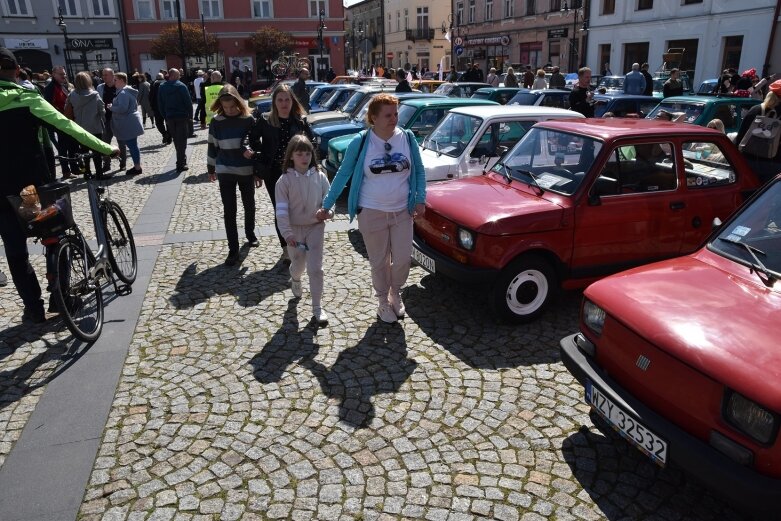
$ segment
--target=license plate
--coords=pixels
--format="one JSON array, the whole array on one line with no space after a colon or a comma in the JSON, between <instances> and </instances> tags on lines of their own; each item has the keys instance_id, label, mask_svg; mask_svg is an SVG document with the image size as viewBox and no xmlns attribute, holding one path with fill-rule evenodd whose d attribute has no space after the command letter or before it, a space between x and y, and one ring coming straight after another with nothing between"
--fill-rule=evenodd
<instances>
[{"instance_id":1,"label":"license plate","mask_svg":"<svg viewBox=\"0 0 781 521\"><path fill-rule=\"evenodd\" d=\"M590 382L586 383L586 400L602 418L606 420L618 433L645 454L653 461L662 467L666 466L668 446L667 442L654 433L629 414L623 410Z\"/></svg>"},{"instance_id":2,"label":"license plate","mask_svg":"<svg viewBox=\"0 0 781 521\"><path fill-rule=\"evenodd\" d=\"M436 270L435 269L435 264L434 259L424 254L417 249L413 247L412 256L413 260L430 273L434 274Z\"/></svg>"}]
</instances>

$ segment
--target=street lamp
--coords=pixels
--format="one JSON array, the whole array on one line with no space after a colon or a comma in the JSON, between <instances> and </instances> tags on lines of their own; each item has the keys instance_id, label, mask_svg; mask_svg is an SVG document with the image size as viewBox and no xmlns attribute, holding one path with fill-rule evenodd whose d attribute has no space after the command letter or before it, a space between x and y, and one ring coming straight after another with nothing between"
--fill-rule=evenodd
<instances>
[{"instance_id":1,"label":"street lamp","mask_svg":"<svg viewBox=\"0 0 781 521\"><path fill-rule=\"evenodd\" d=\"M209 51L207 38L205 24L204 15L202 12L201 16L202 26L202 31L204 43L205 63L205 67L207 71L209 68L209 55L208 53Z\"/></svg>"},{"instance_id":2,"label":"street lamp","mask_svg":"<svg viewBox=\"0 0 781 521\"><path fill-rule=\"evenodd\" d=\"M64 19L61 8L58 8L59 19L57 24L63 34L64 38L64 47L63 52L65 60L65 65L66 71L68 78L72 77L70 66L68 49L69 51L69 40L67 32L67 25L64 21Z\"/></svg>"},{"instance_id":3,"label":"street lamp","mask_svg":"<svg viewBox=\"0 0 781 521\"><path fill-rule=\"evenodd\" d=\"M182 25L180 4L180 0L176 0L176 12L178 24L178 29L179 35L182 66L183 71L187 72L186 55L184 45L183 29Z\"/></svg>"},{"instance_id":4,"label":"street lamp","mask_svg":"<svg viewBox=\"0 0 781 521\"><path fill-rule=\"evenodd\" d=\"M363 38L364 34L364 30L360 25L358 31L358 41L361 42ZM360 69L362 64L362 60L359 60L358 67ZM366 43L364 46L364 52L366 49Z\"/></svg>"},{"instance_id":5,"label":"street lamp","mask_svg":"<svg viewBox=\"0 0 781 521\"><path fill-rule=\"evenodd\" d=\"M317 68L317 77L318 81L322 81L322 71L324 48L323 33L326 28L324 20L325 14L324 9L321 9L319 13L318 37L319 41L320 55L320 61Z\"/></svg>"},{"instance_id":6,"label":"street lamp","mask_svg":"<svg viewBox=\"0 0 781 521\"><path fill-rule=\"evenodd\" d=\"M585 11L581 0L572 0L572 7L569 7L567 1L565 0L560 11L566 15L571 11L573 12L573 33L570 42L572 50L570 54L569 63L569 71L574 72L578 67L578 60L580 56L579 48L580 40L578 32L584 32L588 31L588 22L585 18ZM578 31L578 15L580 14L582 21L582 26Z\"/></svg>"}]
</instances>

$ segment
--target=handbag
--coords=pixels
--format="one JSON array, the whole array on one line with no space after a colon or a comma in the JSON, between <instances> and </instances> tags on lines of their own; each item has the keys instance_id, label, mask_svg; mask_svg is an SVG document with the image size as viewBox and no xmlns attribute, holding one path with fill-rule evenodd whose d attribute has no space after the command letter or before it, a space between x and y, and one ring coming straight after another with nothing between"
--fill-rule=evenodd
<instances>
[{"instance_id":1,"label":"handbag","mask_svg":"<svg viewBox=\"0 0 781 521\"><path fill-rule=\"evenodd\" d=\"M775 157L777 153L781 139L781 123L776 116L776 112L772 110L766 114L763 106L761 115L756 116L740 143L738 148L741 152L758 158L767 159L771 159Z\"/></svg>"},{"instance_id":2,"label":"handbag","mask_svg":"<svg viewBox=\"0 0 781 521\"><path fill-rule=\"evenodd\" d=\"M64 114L67 118L71 120L75 120L75 115L73 105L69 103L66 103L64 109Z\"/></svg>"}]
</instances>

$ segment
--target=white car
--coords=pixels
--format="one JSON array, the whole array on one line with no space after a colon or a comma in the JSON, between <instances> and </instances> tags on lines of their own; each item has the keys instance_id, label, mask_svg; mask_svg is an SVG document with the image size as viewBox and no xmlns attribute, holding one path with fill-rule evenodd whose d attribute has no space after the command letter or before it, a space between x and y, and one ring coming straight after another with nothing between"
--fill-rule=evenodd
<instances>
[{"instance_id":1,"label":"white car","mask_svg":"<svg viewBox=\"0 0 781 521\"><path fill-rule=\"evenodd\" d=\"M568 110L548 107L496 105L498 106L476 106L451 109L421 144L421 154L427 181L437 181L462 178L481 174L485 169L490 169L499 158L504 150L512 148L535 123L546 120L568 118L585 118L582 114Z\"/></svg>"}]
</instances>

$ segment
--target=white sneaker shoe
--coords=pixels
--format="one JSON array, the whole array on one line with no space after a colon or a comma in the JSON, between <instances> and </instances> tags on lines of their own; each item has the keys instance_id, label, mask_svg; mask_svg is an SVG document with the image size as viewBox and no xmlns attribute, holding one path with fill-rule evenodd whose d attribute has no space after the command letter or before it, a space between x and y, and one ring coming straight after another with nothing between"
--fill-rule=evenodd
<instances>
[{"instance_id":1,"label":"white sneaker shoe","mask_svg":"<svg viewBox=\"0 0 781 521\"><path fill-rule=\"evenodd\" d=\"M389 293L389 303L392 309L395 314L399 319L404 318L406 313L406 309L403 301L399 292L391 290Z\"/></svg>"},{"instance_id":2,"label":"white sneaker shoe","mask_svg":"<svg viewBox=\"0 0 781 521\"><path fill-rule=\"evenodd\" d=\"M319 326L328 326L328 316L325 311L320 308L313 308L313 319L317 324Z\"/></svg>"},{"instance_id":3,"label":"white sneaker shoe","mask_svg":"<svg viewBox=\"0 0 781 521\"><path fill-rule=\"evenodd\" d=\"M393 323L397 322L397 316L391 307L389 303L385 302L381 302L378 306L377 315L380 320L386 323Z\"/></svg>"},{"instance_id":4,"label":"white sneaker shoe","mask_svg":"<svg viewBox=\"0 0 781 521\"><path fill-rule=\"evenodd\" d=\"M292 292L295 298L300 298L303 294L301 281L300 280L296 280L291 278L290 280Z\"/></svg>"}]
</instances>

